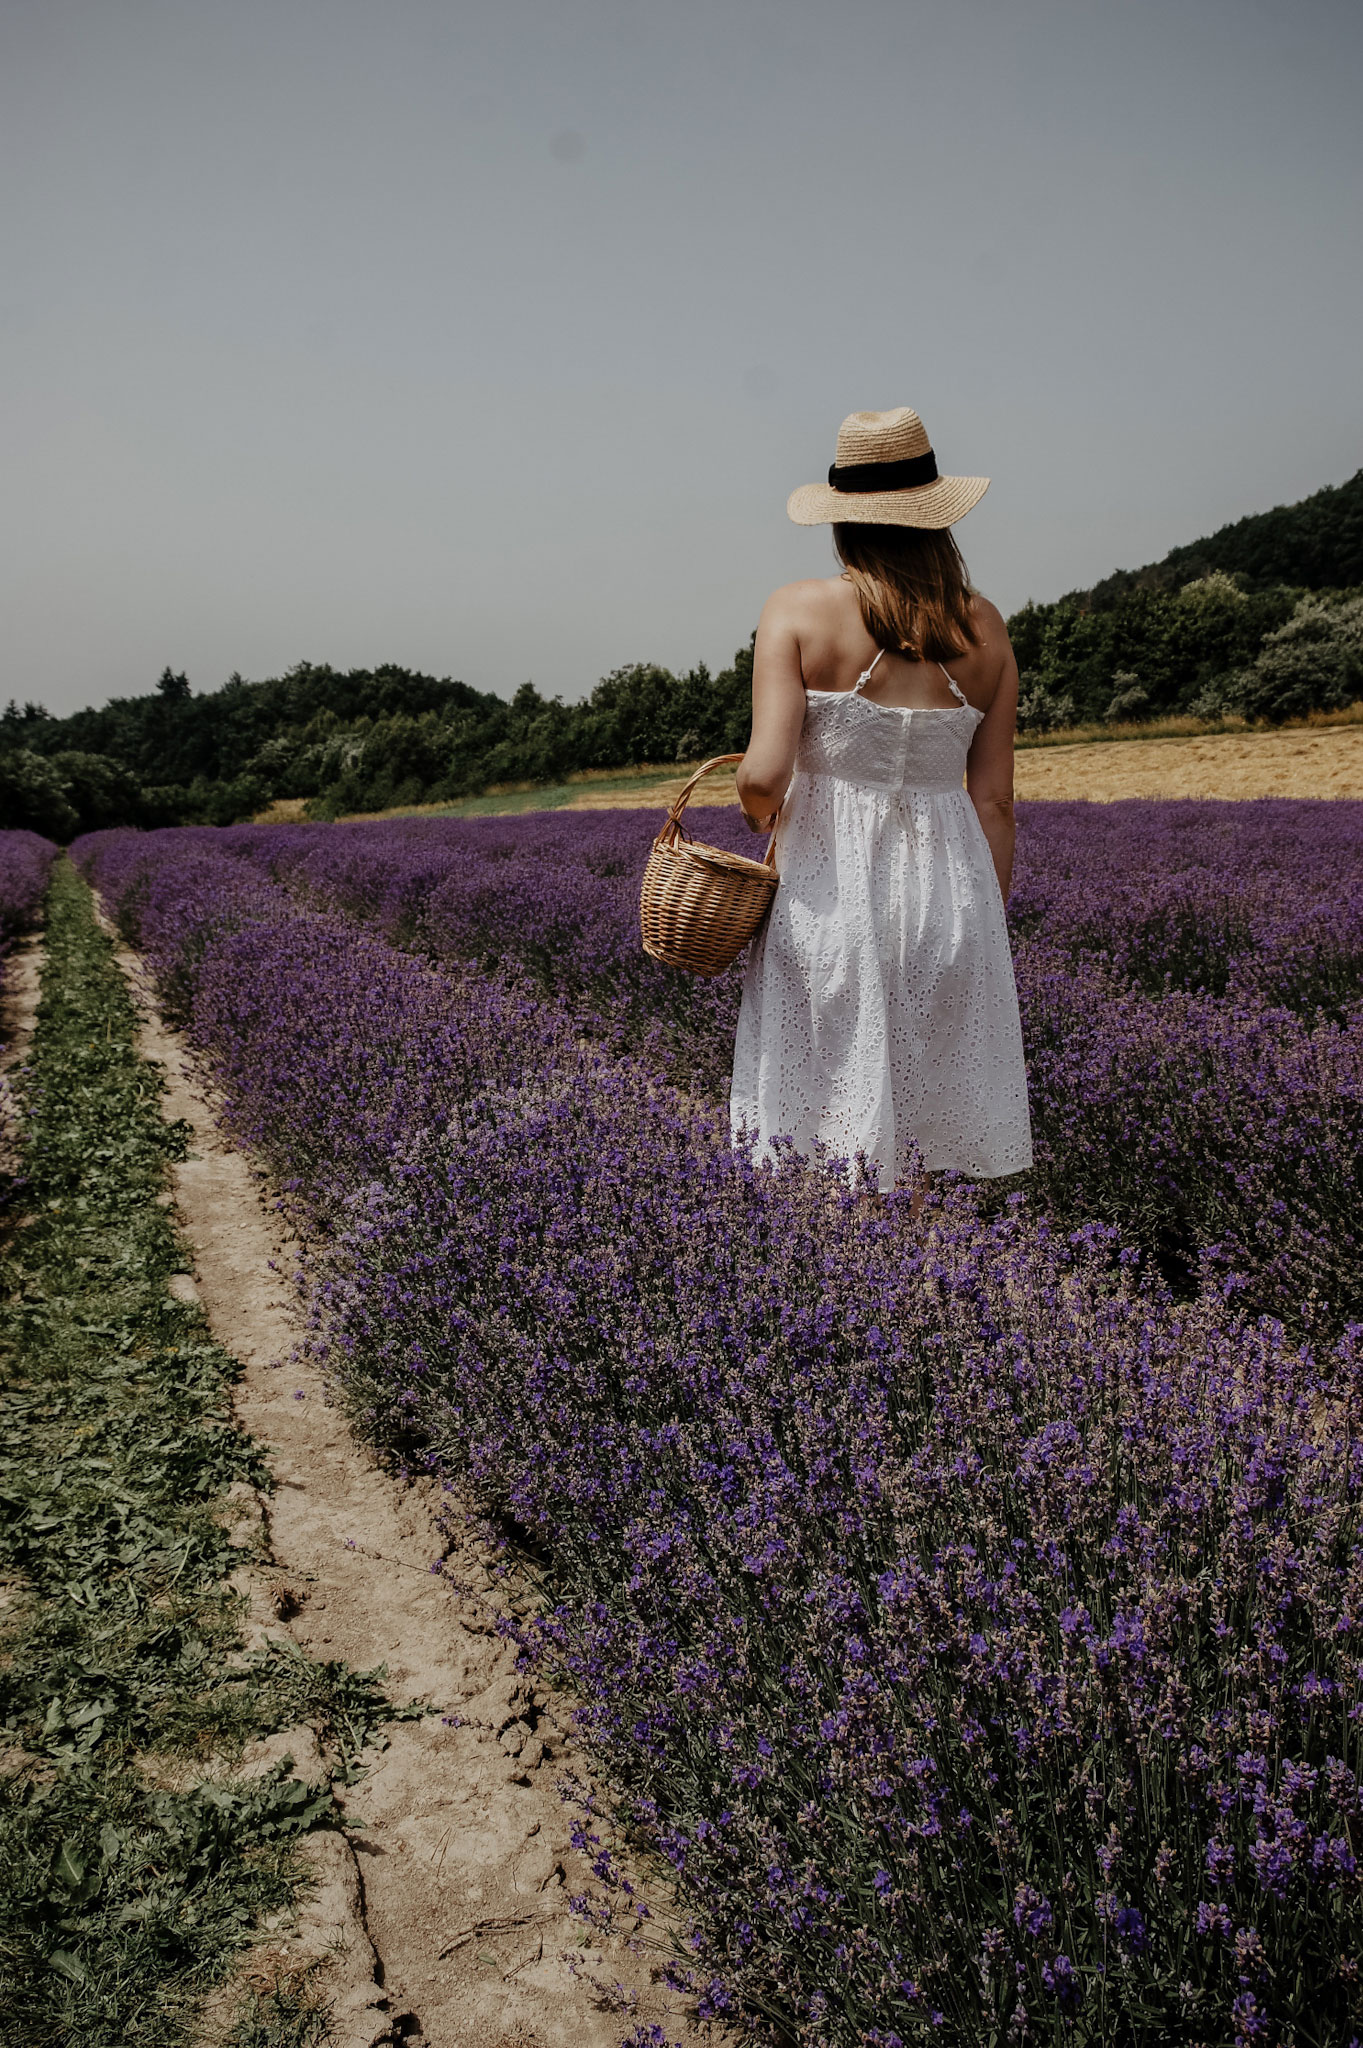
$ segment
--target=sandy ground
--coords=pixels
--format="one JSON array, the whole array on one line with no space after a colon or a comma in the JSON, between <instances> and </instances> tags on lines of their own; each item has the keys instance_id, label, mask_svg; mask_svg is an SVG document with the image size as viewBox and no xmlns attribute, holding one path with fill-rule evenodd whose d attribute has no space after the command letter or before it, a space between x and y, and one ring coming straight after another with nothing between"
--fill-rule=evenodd
<instances>
[{"instance_id":1,"label":"sandy ground","mask_svg":"<svg viewBox=\"0 0 1363 2048\"><path fill-rule=\"evenodd\" d=\"M1086 742L1065 746L1020 748L1016 756L1015 785L1018 798L1111 801L1126 797L1256 798L1269 796L1363 798L1363 725L1274 732L1144 740ZM586 789L566 807L573 811L668 806L684 786L685 776L651 782L642 779L636 789L595 792ZM736 803L733 772L721 769L703 780L687 807L702 808Z\"/></svg>"},{"instance_id":2,"label":"sandy ground","mask_svg":"<svg viewBox=\"0 0 1363 2048\"><path fill-rule=\"evenodd\" d=\"M620 1950L586 1946L565 1902L586 1872L569 1846L569 1818L554 1786L572 1751L562 1731L567 1709L522 1682L477 1593L463 1598L428 1568L442 1554L462 1585L488 1586L479 1558L469 1547L452 1554L434 1526L426 1483L404 1485L382 1470L351 1435L315 1367L294 1360L293 1248L281 1238L262 1174L223 1141L182 1046L143 1000L142 1053L165 1067L165 1112L192 1125L194 1156L175 1169L175 1207L197 1269L179 1284L202 1300L215 1336L244 1362L234 1407L241 1426L267 1446L278 1486L268 1501L242 1501L242 1541L256 1540L261 1555L240 1582L251 1594L258 1634L289 1635L312 1654L366 1669L386 1663L390 1698L428 1701L437 1712L389 1727L358 1782L338 1792L354 1834L311 1837L319 1890L299 1925L276 1939L280 1967L330 1954L324 1988L336 2010L335 2048L423 2042L430 2048L613 2048L631 2022L606 2009L597 1986L620 1982L638 1998L636 2018L664 2023L670 2039L694 2040L676 2000L652 1984L647 1962ZM322 1769L310 1729L260 1745L257 1767L289 1750L302 1773ZM253 1973L268 1976L269 1954L256 1953ZM121 961L137 989L136 964L125 952Z\"/></svg>"},{"instance_id":3,"label":"sandy ground","mask_svg":"<svg viewBox=\"0 0 1363 2048\"><path fill-rule=\"evenodd\" d=\"M19 939L0 963L0 1178L15 1172L17 1165L7 1073L24 1059L31 1037L39 999L43 952L41 938L35 933Z\"/></svg>"}]
</instances>

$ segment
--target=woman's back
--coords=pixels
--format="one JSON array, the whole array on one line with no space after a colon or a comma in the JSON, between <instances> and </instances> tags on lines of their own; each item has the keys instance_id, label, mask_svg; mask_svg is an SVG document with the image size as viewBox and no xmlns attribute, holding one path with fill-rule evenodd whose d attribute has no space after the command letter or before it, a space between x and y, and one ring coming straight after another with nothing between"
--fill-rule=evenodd
<instances>
[{"instance_id":1,"label":"woman's back","mask_svg":"<svg viewBox=\"0 0 1363 2048\"><path fill-rule=\"evenodd\" d=\"M954 702L940 665L889 649L881 650L865 626L855 587L845 575L828 579L812 579L787 586L775 595L785 606L798 639L802 679L807 690L851 693L861 672L881 653L875 676L865 692L869 701L906 708L950 707ZM1001 615L989 601L976 595L971 605L971 623L980 639L949 658L947 668L969 703L982 713L989 711L1005 669L1009 643Z\"/></svg>"}]
</instances>

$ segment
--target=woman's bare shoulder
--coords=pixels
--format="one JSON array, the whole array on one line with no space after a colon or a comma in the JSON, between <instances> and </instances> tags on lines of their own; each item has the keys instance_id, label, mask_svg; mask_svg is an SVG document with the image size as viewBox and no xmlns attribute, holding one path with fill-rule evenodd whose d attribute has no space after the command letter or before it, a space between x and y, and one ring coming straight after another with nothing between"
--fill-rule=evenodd
<instances>
[{"instance_id":1,"label":"woman's bare shoulder","mask_svg":"<svg viewBox=\"0 0 1363 2048\"><path fill-rule=\"evenodd\" d=\"M813 616L826 616L845 606L849 586L840 578L807 578L781 586L772 592L764 605L763 617L773 622L807 619Z\"/></svg>"},{"instance_id":2,"label":"woman's bare shoulder","mask_svg":"<svg viewBox=\"0 0 1363 2048\"><path fill-rule=\"evenodd\" d=\"M978 593L973 593L971 600L970 610L972 623L981 637L980 644L986 647L996 647L1001 651L1008 643L1007 627L1003 615L992 602Z\"/></svg>"}]
</instances>

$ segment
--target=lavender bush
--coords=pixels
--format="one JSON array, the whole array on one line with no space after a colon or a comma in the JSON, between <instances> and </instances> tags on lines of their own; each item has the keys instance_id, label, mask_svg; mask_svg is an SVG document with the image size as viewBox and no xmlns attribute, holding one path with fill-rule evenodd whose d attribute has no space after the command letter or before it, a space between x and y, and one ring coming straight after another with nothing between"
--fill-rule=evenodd
<instances>
[{"instance_id":1,"label":"lavender bush","mask_svg":"<svg viewBox=\"0 0 1363 2048\"><path fill-rule=\"evenodd\" d=\"M1363 967L1363 803L1289 800L1230 803L1142 800L1101 806L1082 803L1022 805L1018 868L1010 914L1015 940L1037 939L1068 957L1104 959L1122 980L1161 994L1167 986L1339 1017L1357 999ZM234 829L223 842L322 903L376 921L397 941L438 956L520 961L555 987L589 989L605 1003L663 1014L698 984L645 960L638 946L638 882L658 814L640 811L476 819L408 819L346 828L297 826ZM744 852L757 848L733 810L692 813L697 835ZM735 996L713 1014L713 1030L731 1042ZM686 1012L687 1030L702 1028L703 1013Z\"/></svg>"},{"instance_id":2,"label":"lavender bush","mask_svg":"<svg viewBox=\"0 0 1363 2048\"><path fill-rule=\"evenodd\" d=\"M406 820L350 827L237 828L223 836L225 845L286 884L304 902L374 923L389 939L439 962L463 961L527 970L546 992L569 996L595 1037L617 1050L639 1050L674 1080L718 1096L727 1084L738 992L735 974L709 982L665 968L644 954L639 943L638 898L644 858L659 821L657 814L639 811L470 820ZM706 812L697 834L750 853L754 846L734 812Z\"/></svg>"},{"instance_id":3,"label":"lavender bush","mask_svg":"<svg viewBox=\"0 0 1363 2048\"><path fill-rule=\"evenodd\" d=\"M55 844L27 830L0 831L0 986L4 985L5 961L15 938L32 927L36 921L57 851ZM11 1177L0 1164L0 1199L9 1199L14 1185ZM0 1093L0 1128L5 1122L8 1111L4 1096Z\"/></svg>"},{"instance_id":4,"label":"lavender bush","mask_svg":"<svg viewBox=\"0 0 1363 2048\"><path fill-rule=\"evenodd\" d=\"M1363 1313L1363 1247L1358 1234L1358 1159L1363 1147L1363 1041L1358 1026L1363 953L1363 804L1276 802L1032 806L1023 810L1017 883L1011 908L1037 1145L1034 1197L1059 1224L1109 1220L1187 1293L1205 1267L1259 1308L1334 1330ZM637 884L656 816L650 813L557 814L542 818L398 821L374 826L236 828L221 843L288 886L300 901L361 919L434 961L521 967L577 1009L585 1030L613 1051L633 1050L677 1083L718 1099L726 1086L737 1010L739 970L708 983L660 967L638 945ZM697 830L735 847L747 836L732 812L706 812Z\"/></svg>"},{"instance_id":5,"label":"lavender bush","mask_svg":"<svg viewBox=\"0 0 1363 2048\"><path fill-rule=\"evenodd\" d=\"M1289 1010L1310 1021L1321 1015L1343 1021L1357 1005L1363 984L1363 803L1298 800L1230 802L1141 800L1111 804L1055 803L1023 807L1022 856L1009 913L1015 939L1034 939L1075 959L1101 960L1124 982L1160 995L1170 988Z\"/></svg>"},{"instance_id":6,"label":"lavender bush","mask_svg":"<svg viewBox=\"0 0 1363 2048\"><path fill-rule=\"evenodd\" d=\"M30 928L36 920L57 848L53 843L34 833L24 830L0 831L0 958L8 949L14 938Z\"/></svg>"},{"instance_id":7,"label":"lavender bush","mask_svg":"<svg viewBox=\"0 0 1363 2048\"><path fill-rule=\"evenodd\" d=\"M288 868L294 895L210 834L87 840L76 854L120 907L218 1075L235 1128L268 1150L327 1236L314 1297L319 1330L350 1402L376 1436L411 1445L532 1537L546 1564L547 1611L519 1631L526 1651L570 1675L636 1846L666 1859L693 1931L674 1972L711 2012L826 2044L979 2043L1347 2043L1360 2025L1359 1706L1363 1618L1356 1332L1307 1345L1210 1284L1181 1304L1110 1225L1059 1232L1027 1201L987 1215L966 1187L943 1186L917 1229L897 1202L868 1213L840 1181L794 1161L760 1172L729 1148L721 1114L585 1029L582 989L546 1001L516 968L433 967L317 906L363 888L351 834L337 834L334 894L316 841ZM1248 998L1142 986L1102 947L1057 932L1022 981L1031 1014L1068 1001L1121 1080L1144 1047L1147 1089L1196 1058L1279 1062L1259 1084L1301 1116L1348 1029ZM1172 1175L1212 1126L1193 1108L1159 1135ZM630 1910L608 1845L586 1821L606 1896ZM1270 1187L1281 1119L1251 1118ZM1124 1003L1129 1042L1110 1038L1109 1002ZM1171 1019L1163 1049L1144 1040L1163 1009Z\"/></svg>"}]
</instances>

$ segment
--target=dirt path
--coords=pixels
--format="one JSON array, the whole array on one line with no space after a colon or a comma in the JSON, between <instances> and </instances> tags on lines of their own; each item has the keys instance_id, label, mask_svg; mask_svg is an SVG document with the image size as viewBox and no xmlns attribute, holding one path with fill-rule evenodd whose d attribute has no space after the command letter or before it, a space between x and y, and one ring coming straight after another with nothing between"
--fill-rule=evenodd
<instances>
[{"instance_id":1,"label":"dirt path","mask_svg":"<svg viewBox=\"0 0 1363 2048\"><path fill-rule=\"evenodd\" d=\"M7 1073L24 1060L32 1036L40 994L43 948L39 934L30 934L17 940L10 952L0 960L0 1179L14 1172L17 1167Z\"/></svg>"},{"instance_id":2,"label":"dirt path","mask_svg":"<svg viewBox=\"0 0 1363 2048\"><path fill-rule=\"evenodd\" d=\"M265 1505L269 1567L253 1575L253 1604L262 1629L364 1670L386 1662L390 1698L426 1700L441 1712L393 1725L358 1782L338 1794L355 1829L353 1855L340 1836L320 1837L322 1891L294 1945L280 1936L282 1960L345 1945L328 1987L337 2010L336 2048L367 2048L402 2041L443 2048L613 2048L630 2023L604 2008L592 1983L621 1981L639 1996L634 2018L665 2023L670 2039L690 2037L682 2016L639 1959L583 1945L565 1896L586 1873L568 1845L568 1819L554 1788L565 1746L544 1702L515 1675L513 1654L493 1633L488 1609L460 1600L428 1567L448 1548L435 1530L422 1486L397 1483L355 1442L314 1366L289 1361L298 1332L289 1280L292 1247L281 1240L260 1172L222 1140L180 1042L144 1003L140 1051L165 1066L167 1115L190 1123L195 1155L174 1170L179 1223L197 1261L193 1283L217 1338L244 1362L234 1406L242 1426L269 1448L278 1489ZM306 1730L261 1746L274 1758L290 1747L306 1772ZM461 1582L477 1582L482 1566L471 1552L450 1560ZM136 990L135 962L122 959Z\"/></svg>"},{"instance_id":3,"label":"dirt path","mask_svg":"<svg viewBox=\"0 0 1363 2048\"><path fill-rule=\"evenodd\" d=\"M31 933L17 940L9 953L0 962L0 1068L12 1066L22 1059L31 1037L39 999L43 953L41 935Z\"/></svg>"}]
</instances>

